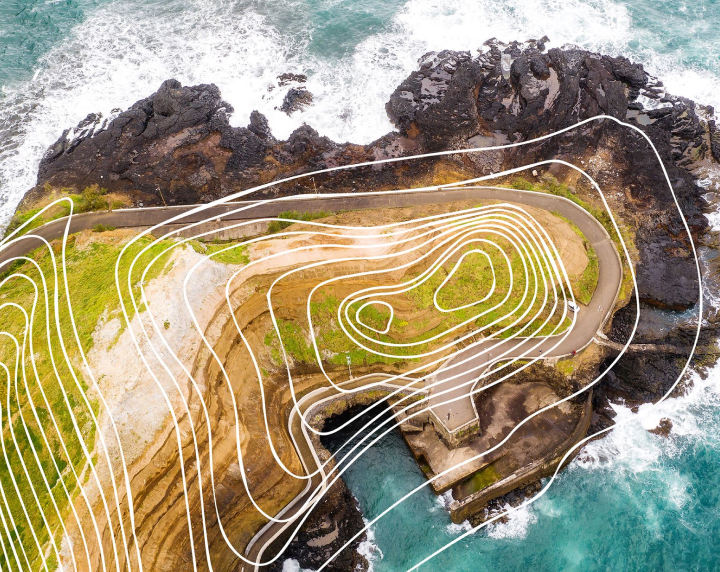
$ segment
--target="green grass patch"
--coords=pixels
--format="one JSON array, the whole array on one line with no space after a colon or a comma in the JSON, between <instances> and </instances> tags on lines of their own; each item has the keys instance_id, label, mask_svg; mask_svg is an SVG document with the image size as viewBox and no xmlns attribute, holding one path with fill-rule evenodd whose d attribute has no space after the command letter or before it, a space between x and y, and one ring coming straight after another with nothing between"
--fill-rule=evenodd
<instances>
[{"instance_id":1,"label":"green grass patch","mask_svg":"<svg viewBox=\"0 0 720 572\"><path fill-rule=\"evenodd\" d=\"M390 311L383 306L378 307L375 305L371 304L364 307L360 313L360 319L362 323L378 331L382 331L386 328L391 317ZM355 313L351 313L354 319Z\"/></svg>"},{"instance_id":2,"label":"green grass patch","mask_svg":"<svg viewBox=\"0 0 720 572\"><path fill-rule=\"evenodd\" d=\"M249 263L249 257L247 253L248 248L246 244L241 243L220 241L206 242L195 240L189 240L187 243L198 253L209 256L212 256L212 260L220 263L227 264L243 265Z\"/></svg>"},{"instance_id":3,"label":"green grass patch","mask_svg":"<svg viewBox=\"0 0 720 572\"><path fill-rule=\"evenodd\" d=\"M588 258L588 263L583 273L577 281L574 291L575 297L580 303L587 305L591 300L598 283L599 275L599 267L598 258L596 253L592 246L586 243L586 251Z\"/></svg>"},{"instance_id":4,"label":"green grass patch","mask_svg":"<svg viewBox=\"0 0 720 572\"><path fill-rule=\"evenodd\" d=\"M564 359L559 361L556 365L556 369L562 373L567 376L571 375L575 369L575 365L574 360L570 359Z\"/></svg>"},{"instance_id":5,"label":"green grass patch","mask_svg":"<svg viewBox=\"0 0 720 572\"><path fill-rule=\"evenodd\" d=\"M615 244L617 250L621 255L623 274L619 297L619 302L626 300L631 294L633 287L632 277L628 265L630 261L626 260L624 255L623 242L629 255L635 259L637 250L635 246L634 236L630 230L619 221L617 221L620 236L616 231L609 213L596 207L574 194L567 185L560 183L552 176L545 176L542 184L535 184L521 177L516 178L509 184L511 188L549 193L565 197L583 208L601 223ZM588 281L592 275L593 270L588 270Z\"/></svg>"},{"instance_id":6,"label":"green grass patch","mask_svg":"<svg viewBox=\"0 0 720 572\"><path fill-rule=\"evenodd\" d=\"M508 254L513 275L512 287L507 261L497 248L490 247L485 249L489 256L495 269L496 288L493 294L484 302L443 314L443 327L447 328L465 322L478 314L485 313L470 324L468 328L485 328L484 335L488 336L495 333L502 339L520 333L524 336L535 336L546 335L558 326L560 315L556 312L545 327L540 326L550 313L543 311L537 318L531 319L543 306L542 294L544 286L539 284L539 295L524 318L516 326L510 326L522 314L531 300L536 280L531 270L527 277L521 256L505 239L494 239L498 246ZM480 255L468 255L451 278L438 294L438 302L445 308L460 308L484 297L492 286L492 277L486 257ZM419 310L434 309L433 295L452 270L454 264L447 263L421 284L404 294ZM521 310L512 315L506 314L522 303ZM570 323L566 321L555 333L561 333ZM528 283L528 297L523 301L526 279ZM535 248L531 245L527 245L531 253ZM466 247L465 252L469 252L473 247ZM504 333L499 331L509 327ZM545 268L546 276L550 269Z\"/></svg>"},{"instance_id":7,"label":"green grass patch","mask_svg":"<svg viewBox=\"0 0 720 572\"><path fill-rule=\"evenodd\" d=\"M284 211L277 216L278 220L272 221L269 224L267 233L273 234L281 231L293 224L297 222L305 222L332 216L337 213L326 211L309 212L291 211Z\"/></svg>"},{"instance_id":8,"label":"green grass patch","mask_svg":"<svg viewBox=\"0 0 720 572\"><path fill-rule=\"evenodd\" d=\"M247 245L243 244L238 244L229 249L227 248L233 245L229 243L211 243L207 245L206 255L212 256L212 260L225 264L230 264L243 265L249 263L249 258L247 254Z\"/></svg>"},{"instance_id":9,"label":"green grass patch","mask_svg":"<svg viewBox=\"0 0 720 572\"><path fill-rule=\"evenodd\" d=\"M484 489L500 480L502 476L498 473L492 464L490 464L474 474L459 485L461 495L464 497L468 496Z\"/></svg>"},{"instance_id":10,"label":"green grass patch","mask_svg":"<svg viewBox=\"0 0 720 572\"><path fill-rule=\"evenodd\" d=\"M0 379L0 393L5 396L10 388L12 398L9 412L3 407L4 444L8 454L9 470L3 459L0 463L0 481L7 497L8 508L18 526L17 541L25 547L34 569L40 569L40 557L30 532L31 527L38 531L40 542L45 546L51 537L42 522L41 514L46 513L53 534L58 533L60 519L68 515L68 503L63 483L73 497L79 490L71 468L80 474L88 461L83 453L80 438L84 441L91 453L95 437L92 415L98 412L100 404L84 397L87 387L80 369L80 350L88 352L93 344L92 334L102 315L119 309L120 299L115 284L115 263L121 250L119 246L94 243L81 250L75 247L71 236L66 253L67 279L80 346L76 343L70 319L70 309L66 301L61 264L58 257L58 285L54 280L51 256L45 247L28 254L40 266L40 272L31 262L20 262L0 276L0 280L8 279L0 289L0 304L15 303L31 314L35 293L32 283L22 277L9 277L14 273L20 273L33 279L42 288L41 272L47 282L49 307L41 290L36 305L32 335L33 349L37 378L31 365L29 344L26 354L27 387L18 379L19 396L15 396L14 379L9 389L4 375ZM25 329L25 317L19 309L8 306L2 309L1 324L3 330L22 340ZM140 258L132 277L132 292L139 296L139 281L143 268L155 255L163 253L170 243L156 245ZM146 237L130 247L120 266L120 277L126 276L132 259L151 239ZM0 361L12 367L16 358L14 345L4 335L0 340ZM150 280L162 272L168 253L161 256L145 279ZM61 336L80 384L74 383L69 364L62 354ZM54 298L56 288L59 296L58 308L60 333L56 329ZM7 428L8 415L19 445L18 453ZM123 298L129 310L130 292L123 283ZM21 501L27 506L31 521L27 522L21 508ZM73 427L71 412L76 418L80 436ZM52 245L57 258L61 252L57 242ZM51 501L54 497L61 514L56 514ZM34 488L41 504L39 508L32 495ZM47 334L46 310L49 314L50 330ZM53 412L57 425L57 431L48 412ZM22 460L28 468L28 476L22 469ZM53 358L58 369L58 377L53 370ZM42 474L46 476L50 490L44 484ZM13 481L17 483L19 494L15 490ZM41 386L48 401L41 395ZM39 463L34 459L33 452L37 454ZM59 379L65 389L64 396Z\"/></svg>"},{"instance_id":11,"label":"green grass patch","mask_svg":"<svg viewBox=\"0 0 720 572\"><path fill-rule=\"evenodd\" d=\"M587 239L582 231L571 221L558 212L553 211L552 214L567 223L582 240L588 259L588 264L580 277L574 276L570 276L571 281L573 288L573 293L577 301L583 304L587 305L590 301L598 283L599 275L599 266L597 254L591 244Z\"/></svg>"},{"instance_id":12,"label":"green grass patch","mask_svg":"<svg viewBox=\"0 0 720 572\"><path fill-rule=\"evenodd\" d=\"M584 209L600 222L614 241L618 241L618 237L609 214L604 210L596 208L595 206L579 197L566 185L557 181L554 176L545 176L541 184L534 184L526 179L519 177L515 179L510 183L510 187L516 189L548 193L563 197L575 203Z\"/></svg>"},{"instance_id":13,"label":"green grass patch","mask_svg":"<svg viewBox=\"0 0 720 572\"><path fill-rule=\"evenodd\" d=\"M103 224L96 224L92 229L92 231L98 233L112 231L116 230L116 227L112 226L107 226Z\"/></svg>"},{"instance_id":14,"label":"green grass patch","mask_svg":"<svg viewBox=\"0 0 720 572\"><path fill-rule=\"evenodd\" d=\"M79 194L74 194L68 188L60 191L73 201L73 214L95 211L106 210L111 208L106 198L107 190L95 184L86 188ZM19 234L24 234L29 231L53 220L69 216L71 207L65 201L47 209L43 215L36 218ZM16 212L5 230L5 237L32 219L43 209L38 207L30 210Z\"/></svg>"},{"instance_id":15,"label":"green grass patch","mask_svg":"<svg viewBox=\"0 0 720 572\"><path fill-rule=\"evenodd\" d=\"M346 365L349 356L351 366L356 367L378 364L396 364L404 362L412 352L404 348L397 348L397 357L381 356L358 346L337 326L336 316L340 300L331 294L321 294L311 304L311 312L318 348L328 364L339 366ZM296 362L302 364L316 364L316 358L308 331L295 322L284 320L277 320L280 338L274 329L266 334L264 341L269 350L272 361L281 367L284 363L280 344L281 340L286 353ZM374 316L371 309L369 320L380 322L383 318L381 312ZM378 334L378 339L389 341L389 337Z\"/></svg>"}]
</instances>

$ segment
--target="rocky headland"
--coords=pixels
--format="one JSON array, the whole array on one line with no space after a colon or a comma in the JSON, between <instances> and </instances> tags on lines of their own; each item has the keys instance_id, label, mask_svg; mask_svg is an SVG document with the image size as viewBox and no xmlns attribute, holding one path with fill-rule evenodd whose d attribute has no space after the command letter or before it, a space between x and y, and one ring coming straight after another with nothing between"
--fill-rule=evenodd
<instances>
[{"instance_id":1,"label":"rocky headland","mask_svg":"<svg viewBox=\"0 0 720 572\"><path fill-rule=\"evenodd\" d=\"M577 49L545 49L544 41L504 44L490 40L479 53L444 51L421 56L418 69L397 87L385 107L396 130L367 145L333 142L305 124L284 140L275 139L263 114L253 111L247 127L231 127L228 119L233 110L215 85L186 86L168 79L157 92L109 120L91 114L76 128L65 132L42 159L36 187L27 192L20 209L30 208L61 188L81 190L94 184L126 197L136 206L186 204L207 202L287 177L338 166L435 152L522 143L571 127L584 120L603 114L637 127L648 136L659 153L710 280L716 240L704 215L712 208L706 197L718 191L715 175L720 159L720 134L714 122L714 110L665 92L661 82L627 59L604 56ZM626 352L594 389L591 434L612 424L611 400L635 404L660 399L681 372L693 343L698 304L698 287L692 246L653 149L639 133L606 118L530 144L485 152L454 154L341 170L267 187L253 197L408 188L423 185L442 185L544 161L559 160L581 167L599 184L628 244L636 273L641 312L633 350ZM345 488L338 488L311 518L291 547L302 567L313 566L324 552L312 551L312 539L334 533L333 542L353 535L362 525ZM596 190L578 172L557 162L518 174L527 182L554 181L589 203L604 208ZM632 331L636 315L634 298L628 294L606 331L608 344L594 370L612 362ZM694 365L700 369L714 360L716 332L714 310L706 307L704 327ZM290 110L313 104L300 87L286 98ZM363 561L348 556L344 564L363 567ZM173 569L172 554L161 568ZM522 488L528 495L537 489L532 484ZM513 183L512 177L490 183ZM338 527L339 514L348 526ZM224 550L220 540L212 549Z\"/></svg>"}]
</instances>

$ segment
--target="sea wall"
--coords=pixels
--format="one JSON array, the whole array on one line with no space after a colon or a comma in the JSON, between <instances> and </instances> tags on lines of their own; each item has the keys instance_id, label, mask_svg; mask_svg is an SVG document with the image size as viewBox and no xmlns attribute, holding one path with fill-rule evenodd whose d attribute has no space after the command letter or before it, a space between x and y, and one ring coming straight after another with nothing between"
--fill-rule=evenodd
<instances>
[{"instance_id":1,"label":"sea wall","mask_svg":"<svg viewBox=\"0 0 720 572\"><path fill-rule=\"evenodd\" d=\"M582 414L574 430L563 443L558 446L550 453L511 475L484 488L463 499L454 501L449 505L452 522L458 524L468 519L478 513L492 500L540 479L553 474L567 452L586 435L592 418L592 388L583 406ZM580 449L576 449L566 460L565 465L578 453Z\"/></svg>"}]
</instances>

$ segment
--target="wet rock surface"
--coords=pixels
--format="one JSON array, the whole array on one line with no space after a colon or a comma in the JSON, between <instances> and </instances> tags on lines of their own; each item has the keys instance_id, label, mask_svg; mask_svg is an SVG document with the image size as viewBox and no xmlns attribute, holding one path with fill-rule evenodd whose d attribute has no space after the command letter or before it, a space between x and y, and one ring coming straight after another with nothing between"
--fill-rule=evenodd
<instances>
[{"instance_id":1,"label":"wet rock surface","mask_svg":"<svg viewBox=\"0 0 720 572\"><path fill-rule=\"evenodd\" d=\"M291 88L287 93L279 109L289 115L296 111L301 110L311 104L313 100L313 96L305 87L301 87L297 88Z\"/></svg>"},{"instance_id":2,"label":"wet rock surface","mask_svg":"<svg viewBox=\"0 0 720 572\"><path fill-rule=\"evenodd\" d=\"M510 507L516 508L539 493L542 489L542 482L538 480L516 489L489 502L479 513L470 518L470 524L476 527L504 512ZM508 516L505 515L493 521L494 523L503 524L508 522Z\"/></svg>"},{"instance_id":3,"label":"wet rock surface","mask_svg":"<svg viewBox=\"0 0 720 572\"><path fill-rule=\"evenodd\" d=\"M673 424L671 420L667 418L662 418L659 423L657 427L649 430L649 432L663 437L669 437L673 428Z\"/></svg>"}]
</instances>

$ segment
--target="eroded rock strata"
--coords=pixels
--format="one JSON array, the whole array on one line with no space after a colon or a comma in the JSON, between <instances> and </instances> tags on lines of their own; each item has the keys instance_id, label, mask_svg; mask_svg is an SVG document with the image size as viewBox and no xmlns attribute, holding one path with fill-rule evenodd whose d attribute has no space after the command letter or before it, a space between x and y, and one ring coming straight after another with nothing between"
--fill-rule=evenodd
<instances>
[{"instance_id":1,"label":"eroded rock strata","mask_svg":"<svg viewBox=\"0 0 720 572\"><path fill-rule=\"evenodd\" d=\"M333 142L305 124L284 141L275 139L264 116L254 111L247 127L231 128L228 118L232 111L215 85L184 87L174 80L166 81L157 92L110 120L91 114L76 129L65 132L42 159L36 187L27 193L22 208L40 201L49 188L82 188L95 184L127 196L137 205L183 204L209 201L290 176L331 167L437 151L466 149L524 142L571 127L584 120L603 114L637 127L651 139L672 183L677 201L698 244L710 246L704 193L716 190L710 177L720 158L720 135L712 118L713 110L664 92L662 84L625 58L613 58L575 49L545 49L544 42L501 44L492 40L481 53L445 51L423 55L416 70L392 94L385 108L397 129L366 146ZM441 185L543 161L559 160L581 167L600 185L611 210L629 242L629 252L637 272L637 292L641 301L640 323L634 341L646 349L626 352L594 390L593 432L611 423L610 399L643 402L661 398L681 372L693 338L693 328L683 324L697 307L698 287L691 244L652 147L639 133L606 118L530 144L485 152L450 155L344 170L269 187L257 194L262 196L400 188L421 185ZM603 203L589 181L577 171L559 163L545 163L520 174L530 182L555 181L600 209ZM310 540L329 533L322 525L338 509L328 502L300 533L292 551L302 566L312 566L324 552L311 550ZM608 333L611 341L623 345L635 327L634 302L618 312ZM700 348L709 348L716 333L710 314ZM709 350L696 359L697 366L709 362ZM615 354L609 347L604 364L611 364ZM170 559L157 569L171 569L177 562ZM228 555L219 559L229 566L237 560ZM221 552L222 541L212 547Z\"/></svg>"}]
</instances>

